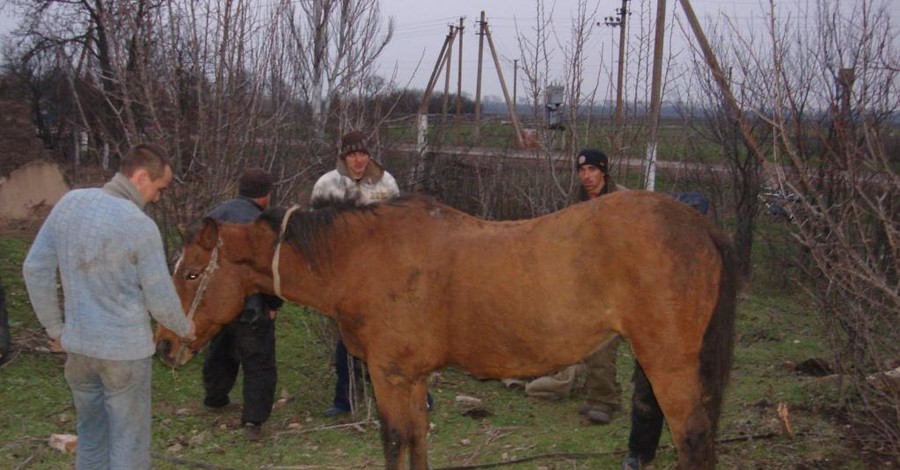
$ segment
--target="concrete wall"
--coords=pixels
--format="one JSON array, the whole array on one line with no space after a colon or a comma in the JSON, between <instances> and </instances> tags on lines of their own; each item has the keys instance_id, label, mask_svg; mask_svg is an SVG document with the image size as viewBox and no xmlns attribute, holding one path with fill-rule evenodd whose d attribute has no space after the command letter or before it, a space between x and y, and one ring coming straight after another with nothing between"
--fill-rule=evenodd
<instances>
[{"instance_id":1,"label":"concrete wall","mask_svg":"<svg viewBox=\"0 0 900 470\"><path fill-rule=\"evenodd\" d=\"M70 188L61 170L55 163L46 161L32 161L13 171L8 175L0 178L0 219L29 219L46 215L46 210L57 202Z\"/></svg>"}]
</instances>

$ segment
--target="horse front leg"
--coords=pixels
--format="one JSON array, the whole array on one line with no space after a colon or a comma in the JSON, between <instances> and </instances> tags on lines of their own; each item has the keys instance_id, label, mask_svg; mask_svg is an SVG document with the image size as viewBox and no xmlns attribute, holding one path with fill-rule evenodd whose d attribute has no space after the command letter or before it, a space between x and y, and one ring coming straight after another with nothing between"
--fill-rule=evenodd
<instances>
[{"instance_id":1,"label":"horse front leg","mask_svg":"<svg viewBox=\"0 0 900 470\"><path fill-rule=\"evenodd\" d=\"M381 421L381 429L386 470L405 469L404 458L408 455L409 468L413 470L427 470L427 441L428 421L426 400L427 386L425 379L408 380L404 375L385 373L383 369L375 371L370 363L370 371Z\"/></svg>"}]
</instances>

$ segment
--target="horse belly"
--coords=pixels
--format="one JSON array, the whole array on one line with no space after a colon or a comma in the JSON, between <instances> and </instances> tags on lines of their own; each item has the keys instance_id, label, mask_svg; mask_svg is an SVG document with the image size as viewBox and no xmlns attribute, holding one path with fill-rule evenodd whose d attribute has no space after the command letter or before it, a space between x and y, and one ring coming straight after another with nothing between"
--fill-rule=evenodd
<instances>
[{"instance_id":1,"label":"horse belly","mask_svg":"<svg viewBox=\"0 0 900 470\"><path fill-rule=\"evenodd\" d=\"M459 338L454 363L475 376L498 378L536 376L580 361L616 334L610 327L610 321L601 313L593 309L567 310L533 305L529 307L524 306L504 314L495 308L490 314L472 315L467 322L469 333Z\"/></svg>"}]
</instances>

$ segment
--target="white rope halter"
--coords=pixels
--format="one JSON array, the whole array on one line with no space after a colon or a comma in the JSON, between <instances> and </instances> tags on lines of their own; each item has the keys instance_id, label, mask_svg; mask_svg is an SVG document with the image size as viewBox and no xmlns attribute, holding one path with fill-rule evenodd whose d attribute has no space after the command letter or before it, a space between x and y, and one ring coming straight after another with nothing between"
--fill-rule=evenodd
<instances>
[{"instance_id":1,"label":"white rope halter","mask_svg":"<svg viewBox=\"0 0 900 470\"><path fill-rule=\"evenodd\" d=\"M301 207L298 205L292 205L286 212L283 218L280 231L278 236L278 240L273 258L272 266L274 290L276 295L283 300L287 300L282 296L281 289L281 283L279 270L280 258L280 250L286 231L286 227L293 212Z\"/></svg>"},{"instance_id":2,"label":"white rope halter","mask_svg":"<svg viewBox=\"0 0 900 470\"><path fill-rule=\"evenodd\" d=\"M187 317L192 322L194 318L199 304L200 304L211 279L211 275L218 267L218 259L219 249L223 243L222 239L218 238L217 243L212 252L210 260L200 277L200 284L195 294L190 308ZM174 364L179 364L184 362L182 359L188 349L185 344L180 344L175 358L173 364L174 371Z\"/></svg>"},{"instance_id":3,"label":"white rope halter","mask_svg":"<svg viewBox=\"0 0 900 470\"><path fill-rule=\"evenodd\" d=\"M188 319L193 320L197 309L204 295L209 283L212 274L218 267L218 259L219 247L221 247L223 242L221 238L219 238L212 252L211 259L201 275L200 284L197 291L194 296L188 315Z\"/></svg>"}]
</instances>

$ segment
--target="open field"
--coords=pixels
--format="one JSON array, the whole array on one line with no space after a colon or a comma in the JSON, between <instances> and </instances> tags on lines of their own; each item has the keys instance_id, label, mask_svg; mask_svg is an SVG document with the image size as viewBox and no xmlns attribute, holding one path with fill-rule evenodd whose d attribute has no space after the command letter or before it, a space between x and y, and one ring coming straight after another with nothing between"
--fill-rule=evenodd
<instances>
[{"instance_id":1,"label":"open field","mask_svg":"<svg viewBox=\"0 0 900 470\"><path fill-rule=\"evenodd\" d=\"M364 409L357 418L338 421L320 416L330 402L333 381L326 350L317 333L322 330L321 319L293 305L281 312L278 322L279 399L261 443L246 443L239 428L239 408L215 415L203 409L198 359L182 370L172 371L156 360L154 374L154 468L177 468L382 468L380 440L374 408ZM882 462L845 444L843 424L829 412L828 393L820 393L814 378L799 376L784 365L823 356L816 316L806 308L799 297L784 291L755 288L746 290L739 305L737 350L732 383L727 395L720 435L720 469L839 469L893 468L894 462ZM430 388L437 406L431 415L430 460L433 468L463 468L504 462L508 468L539 469L615 469L623 456L629 429L626 411L605 427L586 425L577 414L580 397L554 402L526 398L520 390L507 390L496 381L481 381L451 370L436 375ZM58 469L72 467L75 458L47 446L50 434L74 434L74 410L62 373L64 357L42 351L46 339L30 309L20 274L21 262L30 243L31 233L5 233L0 240L0 279L6 291L15 351L13 360L0 368L0 468ZM630 396L629 380L633 362L628 347L622 347L619 359L619 380L624 385L623 402L627 409ZM672 468L675 457L665 434L655 469ZM787 405L794 436L784 434L775 408L780 404ZM461 408L455 399L463 394L484 401L479 410ZM232 394L232 401L240 401L240 392Z\"/></svg>"}]
</instances>

